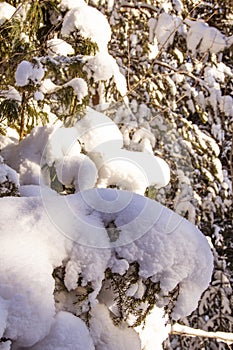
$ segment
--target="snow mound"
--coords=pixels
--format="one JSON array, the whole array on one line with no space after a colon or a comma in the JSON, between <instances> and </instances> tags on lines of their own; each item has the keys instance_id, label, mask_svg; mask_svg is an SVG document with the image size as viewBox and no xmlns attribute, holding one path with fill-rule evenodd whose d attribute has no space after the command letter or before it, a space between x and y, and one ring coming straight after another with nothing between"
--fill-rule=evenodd
<instances>
[{"instance_id":1,"label":"snow mound","mask_svg":"<svg viewBox=\"0 0 233 350\"><path fill-rule=\"evenodd\" d=\"M127 324L123 324L119 327L115 326L109 314L109 311L105 305L98 304L93 308L92 312L92 316L90 326L90 331L93 338L96 349L107 350L115 350L117 349L126 350L130 349L139 350L141 349L141 344L140 339L136 331L127 327Z\"/></svg>"},{"instance_id":2,"label":"snow mound","mask_svg":"<svg viewBox=\"0 0 233 350\"><path fill-rule=\"evenodd\" d=\"M40 62L38 60L34 63L29 62L25 60L22 60L17 67L15 74L16 85L21 87L29 84L30 83L39 84L42 79L44 76L44 70Z\"/></svg>"},{"instance_id":3,"label":"snow mound","mask_svg":"<svg viewBox=\"0 0 233 350\"><path fill-rule=\"evenodd\" d=\"M122 134L115 123L109 118L103 114L92 109L89 106L87 109L86 115L76 123L74 127L78 130L78 139L81 144L86 152L88 152L105 149L110 147L119 148L123 147L123 138Z\"/></svg>"},{"instance_id":4,"label":"snow mound","mask_svg":"<svg viewBox=\"0 0 233 350\"><path fill-rule=\"evenodd\" d=\"M98 45L99 50L107 50L107 45L111 38L111 29L109 24L105 16L99 11L95 8L87 5L83 6L75 7L68 11L65 16L63 22L61 32L62 36L66 37L70 35L73 31L78 31L80 35L86 39L89 38Z\"/></svg>"},{"instance_id":5,"label":"snow mound","mask_svg":"<svg viewBox=\"0 0 233 350\"><path fill-rule=\"evenodd\" d=\"M101 187L105 188L114 185L121 189L125 189L143 195L145 192L147 187L152 186L158 188L166 186L170 180L170 170L168 164L161 158L145 152L134 152L121 149L117 150L113 149L108 149L106 146L106 151L90 153L90 157L95 163L98 169L98 178L97 187Z\"/></svg>"},{"instance_id":6,"label":"snow mound","mask_svg":"<svg viewBox=\"0 0 233 350\"><path fill-rule=\"evenodd\" d=\"M16 347L29 347L35 345L35 349L61 349L56 341L67 342L67 328L65 324L70 325L69 339L86 345L89 350L93 348L87 329L81 321L66 313L56 314L54 302L54 281L52 274L54 268L66 264L65 284L69 290L77 288L79 277L82 276L82 288L90 284L94 291L87 295L89 303L94 307L105 277L106 268L110 268L114 271L119 271L136 261L139 265L139 276L142 282L149 278L154 282L160 282L161 290L165 295L179 284L179 295L172 313L172 318L177 319L190 313L197 305L199 298L210 282L213 264L211 252L207 240L195 226L160 204L147 198L129 192L109 189L94 189L63 197L51 195L45 192L42 198L34 197L6 197L1 199L0 222L1 228L0 239L1 253L0 276L0 336L12 340ZM93 310L93 326L91 333L94 344L98 344L102 334L105 339L111 339L100 324L105 322L117 341L117 336L107 314L104 322L103 317L107 312L106 308L99 306L100 312ZM124 334L134 340L137 349L137 338L132 331L125 328ZM117 235L113 241L111 238L111 226ZM79 332L75 330L82 329L83 339L81 340ZM114 349L126 349L123 345Z\"/></svg>"},{"instance_id":7,"label":"snow mound","mask_svg":"<svg viewBox=\"0 0 233 350\"><path fill-rule=\"evenodd\" d=\"M61 311L57 314L53 323L49 334L40 342L31 348L31 350L79 350L83 349L88 350L95 350L93 342L86 325L81 319L75 316L68 312Z\"/></svg>"}]
</instances>

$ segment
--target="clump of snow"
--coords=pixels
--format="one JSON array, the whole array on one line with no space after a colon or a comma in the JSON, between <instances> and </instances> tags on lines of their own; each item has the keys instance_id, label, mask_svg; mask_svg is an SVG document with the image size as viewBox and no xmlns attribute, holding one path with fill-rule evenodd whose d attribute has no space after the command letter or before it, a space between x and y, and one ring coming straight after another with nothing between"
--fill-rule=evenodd
<instances>
[{"instance_id":1,"label":"clump of snow","mask_svg":"<svg viewBox=\"0 0 233 350\"><path fill-rule=\"evenodd\" d=\"M82 6L84 6L88 3L85 2L85 0L61 0L60 5L61 10L63 11L67 9L70 10L70 9Z\"/></svg>"},{"instance_id":2,"label":"clump of snow","mask_svg":"<svg viewBox=\"0 0 233 350\"><path fill-rule=\"evenodd\" d=\"M101 187L105 188L114 185L121 189L125 189L143 195L147 187L152 186L158 188L166 186L170 180L170 170L168 165L164 160L149 153L141 152L136 152L120 149L106 149L106 151L98 152L92 152L90 156L97 166L99 175L97 183L97 187Z\"/></svg>"},{"instance_id":3,"label":"clump of snow","mask_svg":"<svg viewBox=\"0 0 233 350\"><path fill-rule=\"evenodd\" d=\"M166 325L167 321L167 317L164 316L164 310L155 306L146 318L145 323L144 325L141 325L135 328L135 329L139 334L141 341L141 349L148 350L163 350L162 342L168 337L169 329L168 325Z\"/></svg>"},{"instance_id":4,"label":"clump of snow","mask_svg":"<svg viewBox=\"0 0 233 350\"><path fill-rule=\"evenodd\" d=\"M6 2L1 2L0 5L0 25L2 25L5 21L10 19L13 15L15 13L16 9L15 7Z\"/></svg>"},{"instance_id":5,"label":"clump of snow","mask_svg":"<svg viewBox=\"0 0 233 350\"><path fill-rule=\"evenodd\" d=\"M40 91L44 94L49 94L54 92L61 88L61 87L55 84L51 81L52 80L48 78L41 81L40 88L39 86Z\"/></svg>"},{"instance_id":6,"label":"clump of snow","mask_svg":"<svg viewBox=\"0 0 233 350\"><path fill-rule=\"evenodd\" d=\"M79 155L81 148L77 141L78 133L76 128L66 128L62 127L60 128L52 126L35 127L28 136L17 144L11 143L2 149L2 154L8 164L14 168L20 175L20 185L28 185L33 184L38 185L45 180L46 184L48 180L46 173L42 171L42 170L45 165L52 166L55 161L66 156Z\"/></svg>"},{"instance_id":7,"label":"clump of snow","mask_svg":"<svg viewBox=\"0 0 233 350\"><path fill-rule=\"evenodd\" d=\"M120 327L115 326L110 316L109 311L104 304L97 304L92 310L91 315L90 328L90 332L94 340L94 344L96 349L107 350L127 350L131 348L135 350L141 350L141 343L138 335L135 330L128 328L127 324L122 323Z\"/></svg>"},{"instance_id":8,"label":"clump of snow","mask_svg":"<svg viewBox=\"0 0 233 350\"><path fill-rule=\"evenodd\" d=\"M190 27L187 34L187 46L189 51L191 51L193 56L195 56L197 51L201 54L208 52L216 54L223 51L227 46L227 39L224 34L223 34L217 29L213 27L209 27L207 23L202 20L193 21L186 18L185 23Z\"/></svg>"},{"instance_id":9,"label":"clump of snow","mask_svg":"<svg viewBox=\"0 0 233 350\"><path fill-rule=\"evenodd\" d=\"M154 34L158 44L158 47L161 48L163 47L165 49L170 45L172 45L176 32L179 28L182 22L181 18L174 16L164 12L159 15L157 24L156 25Z\"/></svg>"},{"instance_id":10,"label":"clump of snow","mask_svg":"<svg viewBox=\"0 0 233 350\"><path fill-rule=\"evenodd\" d=\"M78 31L81 36L85 38L89 38L98 45L99 50L107 51L107 45L110 40L111 36L111 29L107 20L105 16L99 11L95 8L87 5L85 6L75 7L68 11L65 16L63 22L61 32L62 36L66 37L70 35L73 31Z\"/></svg>"},{"instance_id":11,"label":"clump of snow","mask_svg":"<svg viewBox=\"0 0 233 350\"><path fill-rule=\"evenodd\" d=\"M32 82L32 83L36 84L40 83L40 82L44 76L44 70L41 63L38 60L34 63L24 60L20 62L20 63L17 67L15 74L16 85L19 86L25 86Z\"/></svg>"},{"instance_id":12,"label":"clump of snow","mask_svg":"<svg viewBox=\"0 0 233 350\"><path fill-rule=\"evenodd\" d=\"M0 197L12 195L17 192L17 190L19 186L19 176L15 170L11 168L6 164L4 164L4 161L1 155L0 157Z\"/></svg>"},{"instance_id":13,"label":"clump of snow","mask_svg":"<svg viewBox=\"0 0 233 350\"><path fill-rule=\"evenodd\" d=\"M97 180L97 176L98 172L96 167L93 161L87 156L83 154L72 156L65 156L55 161L55 166L58 179L63 185L70 187L74 184L75 192L77 192L91 188L94 188Z\"/></svg>"},{"instance_id":14,"label":"clump of snow","mask_svg":"<svg viewBox=\"0 0 233 350\"><path fill-rule=\"evenodd\" d=\"M63 40L58 38L54 38L47 41L48 55L54 57L58 55L64 55L62 56L72 55L74 54L74 50L72 46Z\"/></svg>"},{"instance_id":15,"label":"clump of snow","mask_svg":"<svg viewBox=\"0 0 233 350\"><path fill-rule=\"evenodd\" d=\"M85 80L81 78L74 78L62 86L66 87L69 86L73 88L74 90L74 92L77 97L78 101L81 101L84 97L88 95L88 88L87 84Z\"/></svg>"},{"instance_id":16,"label":"clump of snow","mask_svg":"<svg viewBox=\"0 0 233 350\"><path fill-rule=\"evenodd\" d=\"M102 51L98 53L93 57L90 57L86 59L87 63L86 62L85 70L87 70L87 72L91 72L90 76L92 76L95 82L104 81L109 80L113 76L117 89L123 97L127 92L127 87L126 80L124 76L120 71L119 67L115 59L108 53L104 51L103 53Z\"/></svg>"},{"instance_id":17,"label":"clump of snow","mask_svg":"<svg viewBox=\"0 0 233 350\"><path fill-rule=\"evenodd\" d=\"M7 90L0 90L0 97L3 97L9 100L11 99L17 101L17 102L21 102L22 100L22 98L20 94L13 86L9 86L9 89Z\"/></svg>"},{"instance_id":18,"label":"clump of snow","mask_svg":"<svg viewBox=\"0 0 233 350\"><path fill-rule=\"evenodd\" d=\"M62 157L66 156L79 155L81 149L80 145L77 140L78 136L78 133L75 127L67 128L62 127L58 128L54 128L52 133L49 136L47 142L46 147L44 146L43 152L44 152L43 156L46 163L51 166L56 159L64 158Z\"/></svg>"},{"instance_id":19,"label":"clump of snow","mask_svg":"<svg viewBox=\"0 0 233 350\"><path fill-rule=\"evenodd\" d=\"M31 348L31 350L57 350L61 349L72 350L77 350L81 349L90 350L94 350L95 348L91 337L88 329L84 321L68 312L60 311L56 316L50 330L49 334L41 341Z\"/></svg>"},{"instance_id":20,"label":"clump of snow","mask_svg":"<svg viewBox=\"0 0 233 350\"><path fill-rule=\"evenodd\" d=\"M88 107L85 116L76 123L74 127L77 129L79 141L86 152L96 151L108 147L115 147L119 148L123 147L123 138L122 134L115 123L107 116Z\"/></svg>"}]
</instances>

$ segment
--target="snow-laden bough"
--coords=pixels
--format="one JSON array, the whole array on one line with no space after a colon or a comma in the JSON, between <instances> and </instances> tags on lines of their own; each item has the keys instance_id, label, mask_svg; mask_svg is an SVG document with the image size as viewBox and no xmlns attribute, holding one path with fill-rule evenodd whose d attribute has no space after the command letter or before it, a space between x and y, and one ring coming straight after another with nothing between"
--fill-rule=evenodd
<instances>
[{"instance_id":1,"label":"snow-laden bough","mask_svg":"<svg viewBox=\"0 0 233 350\"><path fill-rule=\"evenodd\" d=\"M55 283L52 274L54 268L63 265L65 269L65 284L68 291L78 287L78 282L81 278L83 288L91 284L92 290L87 296L87 302L94 308L98 300L98 296L102 289L106 274L109 269L122 276L135 261L139 265L138 275L142 285L148 279L155 283L160 283L161 293L167 294L179 285L179 294L171 315L176 320L194 310L203 291L207 288L210 281L213 267L212 255L207 240L197 228L189 222L157 202L131 192L109 189L94 189L68 196L55 196L48 193L42 193L42 198L15 198L10 197L1 199L0 222L1 227L0 240L0 310L0 336L10 340L16 347L28 347L36 345L35 349L50 349L54 341L54 336L58 331L63 333L60 339L60 348L64 348L77 350L86 344L92 349L92 343L87 329L83 323L66 314L58 315L53 295ZM94 344L98 344L99 333L93 320L91 335ZM66 319L71 325L72 336L63 325ZM83 332L85 340L75 336L73 332ZM111 306L111 301L105 301L103 291L101 302ZM116 350L126 349L119 346ZM113 230L116 235L112 240ZM143 288L140 294L143 298Z\"/></svg>"}]
</instances>

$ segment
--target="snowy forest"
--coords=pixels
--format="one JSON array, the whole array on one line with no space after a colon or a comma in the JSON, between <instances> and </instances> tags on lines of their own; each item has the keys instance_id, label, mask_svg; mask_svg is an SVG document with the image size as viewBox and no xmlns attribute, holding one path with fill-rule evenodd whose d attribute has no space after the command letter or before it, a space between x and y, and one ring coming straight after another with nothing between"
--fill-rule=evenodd
<instances>
[{"instance_id":1,"label":"snowy forest","mask_svg":"<svg viewBox=\"0 0 233 350\"><path fill-rule=\"evenodd\" d=\"M143 0L10 0L0 2L0 258L0 350L197 350L230 350L233 343L233 138L233 0Z\"/></svg>"}]
</instances>

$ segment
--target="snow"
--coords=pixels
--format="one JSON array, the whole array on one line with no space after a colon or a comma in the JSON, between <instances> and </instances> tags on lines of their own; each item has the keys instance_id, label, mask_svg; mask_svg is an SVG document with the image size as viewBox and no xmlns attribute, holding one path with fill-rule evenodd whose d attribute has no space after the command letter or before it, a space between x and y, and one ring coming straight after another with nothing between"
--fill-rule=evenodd
<instances>
[{"instance_id":1,"label":"snow","mask_svg":"<svg viewBox=\"0 0 233 350\"><path fill-rule=\"evenodd\" d=\"M52 82L51 79L47 78L47 79L42 80L39 88L40 90L43 94L52 93L59 89L60 87Z\"/></svg>"},{"instance_id":2,"label":"snow","mask_svg":"<svg viewBox=\"0 0 233 350\"><path fill-rule=\"evenodd\" d=\"M58 196L58 193L47 186L31 185L21 185L19 188L19 192L21 197L40 197L42 194L42 192L47 195L54 195Z\"/></svg>"},{"instance_id":3,"label":"snow","mask_svg":"<svg viewBox=\"0 0 233 350\"><path fill-rule=\"evenodd\" d=\"M87 5L86 4L85 0L61 0L60 5L60 6L63 11L67 9L69 10L77 7L83 6Z\"/></svg>"},{"instance_id":4,"label":"snow","mask_svg":"<svg viewBox=\"0 0 233 350\"><path fill-rule=\"evenodd\" d=\"M121 189L125 189L143 195L145 192L147 187L152 186L158 188L166 186L170 180L170 170L166 162L162 159L151 154L143 152L136 152L120 149L106 149L106 151L98 152L92 152L90 156L97 166L99 175L97 183L97 187L106 187L114 185Z\"/></svg>"},{"instance_id":5,"label":"snow","mask_svg":"<svg viewBox=\"0 0 233 350\"><path fill-rule=\"evenodd\" d=\"M137 327L136 326L136 330L139 334L141 341L141 349L148 350L163 350L162 342L168 337L169 329L168 325L167 327L166 325L167 319L164 315L164 313L163 309L156 307L154 307L147 317L146 320L145 325L141 325Z\"/></svg>"},{"instance_id":6,"label":"snow","mask_svg":"<svg viewBox=\"0 0 233 350\"><path fill-rule=\"evenodd\" d=\"M98 304L93 308L92 313L92 317L90 323L90 332L94 340L94 344L96 349L107 350L126 350L130 349L139 350L141 349L141 343L136 331L127 327L127 324L123 324L119 327L115 326L111 318L110 317L109 312L105 305Z\"/></svg>"},{"instance_id":7,"label":"snow","mask_svg":"<svg viewBox=\"0 0 233 350\"><path fill-rule=\"evenodd\" d=\"M42 79L44 75L44 70L40 62L38 61L34 63L29 62L29 61L24 60L20 62L20 63L17 67L15 74L16 85L19 86L25 86L32 82L32 83L39 84Z\"/></svg>"},{"instance_id":8,"label":"snow","mask_svg":"<svg viewBox=\"0 0 233 350\"><path fill-rule=\"evenodd\" d=\"M184 316L195 308L202 293L208 286L211 276L213 264L210 249L206 239L195 226L155 201L129 192L109 189L94 189L63 197L42 193L42 197L1 198L0 222L1 228L0 243L1 247L0 284L0 306L3 311L0 316L1 336L11 339L16 347L32 347L36 350L43 349L78 349L85 344L84 348L93 349L91 337L96 348L120 350L127 349L134 344L133 349L140 349L140 342L137 334L124 323L120 328L114 326L106 306L97 304L97 298L105 277L105 271L110 265L112 269L122 259L129 263L137 261L139 265L139 275L142 281L149 277L154 282L160 281L161 295L165 295L179 284L180 288L179 296L172 314L174 320ZM87 296L92 306L92 312L90 336L82 321L68 313L56 313L54 302L54 281L52 277L53 268L62 264L66 264L65 284L69 290L75 289L80 275L82 276L82 288L90 283L94 291ZM106 227L113 221L119 231L119 238L111 243ZM12 217L16 223L12 226ZM75 341L80 347L74 347Z\"/></svg>"},{"instance_id":9,"label":"snow","mask_svg":"<svg viewBox=\"0 0 233 350\"><path fill-rule=\"evenodd\" d=\"M95 350L93 342L86 325L80 318L76 317L68 312L62 311L57 314L53 323L49 334L41 341L30 349L33 350L79 350L83 349L88 350Z\"/></svg>"},{"instance_id":10,"label":"snow","mask_svg":"<svg viewBox=\"0 0 233 350\"><path fill-rule=\"evenodd\" d=\"M64 55L62 56L72 55L74 54L74 50L72 46L63 40L61 39L55 38L53 39L47 40L48 55L54 57L58 55Z\"/></svg>"},{"instance_id":11,"label":"snow","mask_svg":"<svg viewBox=\"0 0 233 350\"><path fill-rule=\"evenodd\" d=\"M111 29L109 24L105 16L99 11L95 8L87 5L73 8L67 12L64 18L61 31L62 36L66 37L70 35L73 31L78 31L82 37L92 39L90 40L98 45L99 51L107 51L107 45L110 40L111 36Z\"/></svg>"},{"instance_id":12,"label":"snow","mask_svg":"<svg viewBox=\"0 0 233 350\"><path fill-rule=\"evenodd\" d=\"M7 164L4 164L4 161L1 155L0 158L0 184L1 184L7 181L14 183L18 188L19 184L19 176L14 169L10 168Z\"/></svg>"},{"instance_id":13,"label":"snow","mask_svg":"<svg viewBox=\"0 0 233 350\"><path fill-rule=\"evenodd\" d=\"M120 71L119 67L116 61L110 54L105 51L97 53L94 57L90 57L86 59L87 63L84 69L92 76L95 82L104 81L108 80L112 77L113 77L116 85L117 90L119 91L122 96L124 96L127 92L127 85L126 80L124 76Z\"/></svg>"},{"instance_id":14,"label":"snow","mask_svg":"<svg viewBox=\"0 0 233 350\"><path fill-rule=\"evenodd\" d=\"M1 2L0 5L0 25L2 25L5 21L10 19L13 15L15 13L16 9L15 7L6 2Z\"/></svg>"},{"instance_id":15,"label":"snow","mask_svg":"<svg viewBox=\"0 0 233 350\"><path fill-rule=\"evenodd\" d=\"M157 24L155 28L155 39L156 37L158 43L158 47L166 49L169 45L172 45L174 38L175 34L182 22L180 18L169 14L164 12L159 15Z\"/></svg>"},{"instance_id":16,"label":"snow","mask_svg":"<svg viewBox=\"0 0 233 350\"><path fill-rule=\"evenodd\" d=\"M9 89L7 90L0 90L0 97L5 97L5 98L10 100L10 99L14 100L18 102L21 102L22 100L22 98L20 94L13 86L9 86Z\"/></svg>"},{"instance_id":17,"label":"snow","mask_svg":"<svg viewBox=\"0 0 233 350\"><path fill-rule=\"evenodd\" d=\"M115 147L119 148L123 147L123 137L120 131L115 123L108 117L102 113L96 111L88 106L85 116L76 123L74 127L77 129L79 141L86 152L90 152L106 148L107 147Z\"/></svg>"},{"instance_id":18,"label":"snow","mask_svg":"<svg viewBox=\"0 0 233 350\"><path fill-rule=\"evenodd\" d=\"M72 156L65 156L55 161L55 166L58 179L63 185L70 187L74 184L75 192L77 192L91 188L94 188L97 180L97 176L98 172L96 167L93 161L87 156L83 154Z\"/></svg>"},{"instance_id":19,"label":"snow","mask_svg":"<svg viewBox=\"0 0 233 350\"><path fill-rule=\"evenodd\" d=\"M88 95L88 88L87 84L84 79L80 78L74 78L62 86L66 87L69 86L73 88L74 90L75 95L76 95L79 102L85 97Z\"/></svg>"},{"instance_id":20,"label":"snow","mask_svg":"<svg viewBox=\"0 0 233 350\"><path fill-rule=\"evenodd\" d=\"M195 56L197 51L201 54L208 52L216 54L224 50L227 46L227 38L217 29L213 27L209 27L207 23L202 20L193 21L186 18L185 22L190 27L187 34L187 48L191 51L193 56Z\"/></svg>"},{"instance_id":21,"label":"snow","mask_svg":"<svg viewBox=\"0 0 233 350\"><path fill-rule=\"evenodd\" d=\"M81 147L77 141L78 133L76 128L67 128L48 125L49 126L35 127L27 137L18 143L11 143L2 148L2 154L8 164L14 168L20 175L20 185L28 185L32 184L37 185L48 182L47 173L41 169L46 165L51 167L55 160L62 159L66 156L80 155Z\"/></svg>"}]
</instances>

